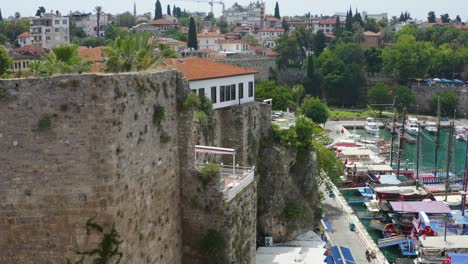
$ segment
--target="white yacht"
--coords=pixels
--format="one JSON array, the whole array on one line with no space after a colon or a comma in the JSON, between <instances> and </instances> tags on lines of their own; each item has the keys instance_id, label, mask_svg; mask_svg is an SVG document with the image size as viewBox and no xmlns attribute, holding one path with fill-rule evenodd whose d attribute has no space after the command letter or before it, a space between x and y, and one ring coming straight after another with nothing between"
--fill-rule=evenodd
<instances>
[{"instance_id":1,"label":"white yacht","mask_svg":"<svg viewBox=\"0 0 468 264\"><path fill-rule=\"evenodd\" d=\"M408 133L413 134L417 134L419 132L418 123L418 119L416 118L408 118L408 120L406 122L406 126L405 128Z\"/></svg>"},{"instance_id":2,"label":"white yacht","mask_svg":"<svg viewBox=\"0 0 468 264\"><path fill-rule=\"evenodd\" d=\"M369 133L374 135L378 134L379 130L379 127L378 127L376 122L374 118L370 117L369 117L367 118L366 119L366 124L364 128L365 128L365 131Z\"/></svg>"},{"instance_id":3,"label":"white yacht","mask_svg":"<svg viewBox=\"0 0 468 264\"><path fill-rule=\"evenodd\" d=\"M467 136L466 132L464 133L458 133L456 136L456 140L465 141L467 141Z\"/></svg>"},{"instance_id":4,"label":"white yacht","mask_svg":"<svg viewBox=\"0 0 468 264\"><path fill-rule=\"evenodd\" d=\"M434 122L427 122L426 125L425 129L430 133L431 133L435 134L438 130L437 128L437 124Z\"/></svg>"}]
</instances>

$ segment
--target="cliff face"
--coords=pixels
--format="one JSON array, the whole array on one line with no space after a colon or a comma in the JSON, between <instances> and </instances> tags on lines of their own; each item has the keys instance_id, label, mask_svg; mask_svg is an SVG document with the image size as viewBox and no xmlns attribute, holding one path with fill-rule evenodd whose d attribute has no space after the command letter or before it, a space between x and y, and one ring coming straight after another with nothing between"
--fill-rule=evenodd
<instances>
[{"instance_id":1,"label":"cliff face","mask_svg":"<svg viewBox=\"0 0 468 264\"><path fill-rule=\"evenodd\" d=\"M290 240L301 232L314 227L317 221L316 215L319 211L318 186L315 174L315 154L311 153L308 155L298 154L296 150L263 143L259 152L259 161L257 169L258 182L257 227L257 232L260 245L263 244L263 237L268 236L272 236L276 242Z\"/></svg>"}]
</instances>

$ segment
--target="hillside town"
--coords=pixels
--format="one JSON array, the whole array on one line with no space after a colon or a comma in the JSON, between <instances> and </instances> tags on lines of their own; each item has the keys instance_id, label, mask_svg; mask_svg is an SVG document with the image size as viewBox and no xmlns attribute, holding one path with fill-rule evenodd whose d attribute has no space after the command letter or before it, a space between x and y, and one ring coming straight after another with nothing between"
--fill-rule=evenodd
<instances>
[{"instance_id":1,"label":"hillside town","mask_svg":"<svg viewBox=\"0 0 468 264\"><path fill-rule=\"evenodd\" d=\"M52 1L42 1L35 14L25 14L18 5L16 13L3 13L0 3L0 197L0 263L179 263L282 264L295 263L468 264L468 219L466 206L468 185L468 20L461 14L448 14L428 5L425 17L416 17L403 5L400 13L383 13L347 5L329 14L314 14L313 8L294 15L282 12L287 2L254 1L247 3L207 0L154 1L154 9L144 10L135 0L124 13L109 13L105 4L76 10L59 10ZM186 9L184 1L198 4L198 11Z\"/></svg>"}]
</instances>

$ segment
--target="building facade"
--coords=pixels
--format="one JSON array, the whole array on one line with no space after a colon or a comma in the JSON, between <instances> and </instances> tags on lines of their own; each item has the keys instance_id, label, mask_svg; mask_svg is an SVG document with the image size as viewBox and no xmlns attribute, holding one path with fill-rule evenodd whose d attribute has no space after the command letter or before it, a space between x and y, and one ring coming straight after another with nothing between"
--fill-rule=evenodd
<instances>
[{"instance_id":1,"label":"building facade","mask_svg":"<svg viewBox=\"0 0 468 264\"><path fill-rule=\"evenodd\" d=\"M144 32L149 33L153 35L159 35L164 32L168 30L174 29L178 29L179 25L176 19L172 20L164 19L159 19L155 20L152 20L147 23L142 23L132 28L132 30L136 31L137 32Z\"/></svg>"},{"instance_id":2,"label":"building facade","mask_svg":"<svg viewBox=\"0 0 468 264\"><path fill-rule=\"evenodd\" d=\"M46 14L42 17L35 17L30 20L30 26L31 44L39 47L49 49L62 45L68 44L70 43L69 30L69 18L64 16L50 14Z\"/></svg>"},{"instance_id":3,"label":"building facade","mask_svg":"<svg viewBox=\"0 0 468 264\"><path fill-rule=\"evenodd\" d=\"M166 60L166 65L173 66L182 72L189 81L189 85L191 90L200 96L204 96L212 100L213 105L213 109L217 109L237 105L253 102L255 101L255 92L254 75L258 71L239 67L233 65L225 64L202 58L191 57L182 59L170 59Z\"/></svg>"},{"instance_id":4,"label":"building facade","mask_svg":"<svg viewBox=\"0 0 468 264\"><path fill-rule=\"evenodd\" d=\"M244 24L249 25L255 27L262 28L265 20L265 3L257 1L258 2L252 2L246 6L242 6L236 3L231 7L222 12L225 18L227 23L231 25Z\"/></svg>"},{"instance_id":5,"label":"building facade","mask_svg":"<svg viewBox=\"0 0 468 264\"><path fill-rule=\"evenodd\" d=\"M30 32L24 32L17 36L17 42L20 47L25 47L23 46L31 45L31 36Z\"/></svg>"},{"instance_id":6,"label":"building facade","mask_svg":"<svg viewBox=\"0 0 468 264\"><path fill-rule=\"evenodd\" d=\"M77 28L82 28L86 35L89 36L97 36L97 16L98 15L89 13L85 14L77 13L72 13L71 17L75 23ZM111 15L109 14L101 14L99 20L99 29L100 27L99 37L104 37L105 33L105 29L107 25L111 23Z\"/></svg>"},{"instance_id":7,"label":"building facade","mask_svg":"<svg viewBox=\"0 0 468 264\"><path fill-rule=\"evenodd\" d=\"M201 34L197 34L197 37L199 50L207 49L214 50L218 51L218 42L224 40L225 38L226 37L222 34L214 33L199 33Z\"/></svg>"}]
</instances>

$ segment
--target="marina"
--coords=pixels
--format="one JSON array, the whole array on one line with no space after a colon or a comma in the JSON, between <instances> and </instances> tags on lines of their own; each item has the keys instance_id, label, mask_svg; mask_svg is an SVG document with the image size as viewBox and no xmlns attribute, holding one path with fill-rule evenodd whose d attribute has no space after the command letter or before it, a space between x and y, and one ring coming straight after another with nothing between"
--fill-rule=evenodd
<instances>
[{"instance_id":1,"label":"marina","mask_svg":"<svg viewBox=\"0 0 468 264\"><path fill-rule=\"evenodd\" d=\"M406 123L388 123L369 118L364 121L354 121L334 122L336 127L345 129L343 135L334 138L334 142L330 146L345 165L345 170L339 185L340 192L378 248L390 263L410 258L415 263L442 263L429 261L434 258L433 245L425 245L421 242L429 238L439 238L468 235L468 217L464 215L464 195L466 191L466 174L467 144L462 135L466 137L467 129L460 124L456 125L450 123L438 124L428 121L420 122L415 118L410 118ZM468 242L455 250L448 250L436 257L446 259L450 255L468 251ZM375 124L379 131L370 129Z\"/></svg>"}]
</instances>

